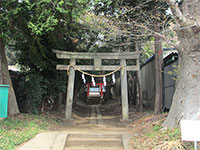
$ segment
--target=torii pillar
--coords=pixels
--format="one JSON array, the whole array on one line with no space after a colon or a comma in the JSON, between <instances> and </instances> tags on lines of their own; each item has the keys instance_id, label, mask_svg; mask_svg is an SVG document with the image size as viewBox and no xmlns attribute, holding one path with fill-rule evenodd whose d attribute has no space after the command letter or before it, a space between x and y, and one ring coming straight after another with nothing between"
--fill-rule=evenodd
<instances>
[{"instance_id":1,"label":"torii pillar","mask_svg":"<svg viewBox=\"0 0 200 150\"><path fill-rule=\"evenodd\" d=\"M127 80L127 76L126 63L126 59L121 59L120 61L120 65L123 66L124 66L121 70L120 74L121 76L121 92L122 108L122 121L128 121L129 119L129 114L128 99L128 93Z\"/></svg>"},{"instance_id":2,"label":"torii pillar","mask_svg":"<svg viewBox=\"0 0 200 150\"><path fill-rule=\"evenodd\" d=\"M67 91L66 104L65 119L67 120L71 120L72 116L72 107L73 101L74 87L75 71L73 67L70 67L69 73L68 84ZM75 65L75 59L70 59L70 63L71 65Z\"/></svg>"}]
</instances>

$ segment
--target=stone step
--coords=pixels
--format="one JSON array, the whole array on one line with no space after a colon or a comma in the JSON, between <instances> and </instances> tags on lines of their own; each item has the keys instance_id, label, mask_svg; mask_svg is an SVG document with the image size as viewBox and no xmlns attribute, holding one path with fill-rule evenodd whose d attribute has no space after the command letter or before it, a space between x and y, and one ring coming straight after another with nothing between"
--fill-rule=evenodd
<instances>
[{"instance_id":1,"label":"stone step","mask_svg":"<svg viewBox=\"0 0 200 150\"><path fill-rule=\"evenodd\" d=\"M109 148L83 148L79 149L75 148L67 148L64 150L124 150L124 148L113 148L115 149Z\"/></svg>"},{"instance_id":2,"label":"stone step","mask_svg":"<svg viewBox=\"0 0 200 150\"><path fill-rule=\"evenodd\" d=\"M101 138L97 137L91 138L86 137L82 138L76 137L78 138L72 138L74 139L70 138L66 141L114 141L119 142L122 140L118 138Z\"/></svg>"},{"instance_id":3,"label":"stone step","mask_svg":"<svg viewBox=\"0 0 200 150\"><path fill-rule=\"evenodd\" d=\"M121 135L116 135L98 134L88 134L86 135L82 134L73 135L73 134L68 136L66 144L66 150L122 150L124 149L122 140Z\"/></svg>"},{"instance_id":4,"label":"stone step","mask_svg":"<svg viewBox=\"0 0 200 150\"><path fill-rule=\"evenodd\" d=\"M67 144L66 148L69 149L67 148L80 149L85 149L83 148L92 149L123 149L123 146L121 142L111 141L105 141L107 142L103 141L69 141Z\"/></svg>"},{"instance_id":5,"label":"stone step","mask_svg":"<svg viewBox=\"0 0 200 150\"><path fill-rule=\"evenodd\" d=\"M124 150L124 148L113 148L115 149L109 148L83 148L79 149L75 148L67 148L64 150Z\"/></svg>"},{"instance_id":6,"label":"stone step","mask_svg":"<svg viewBox=\"0 0 200 150\"><path fill-rule=\"evenodd\" d=\"M110 138L120 138L121 140L121 135L117 134L71 134L68 136L68 140L70 138L107 138L105 137Z\"/></svg>"},{"instance_id":7,"label":"stone step","mask_svg":"<svg viewBox=\"0 0 200 150\"><path fill-rule=\"evenodd\" d=\"M104 141L92 140L94 141L88 140L89 141L85 140L78 140L80 141L76 140L74 141L72 140L68 141L67 142L67 146L65 147L71 148L69 147L78 148L94 148L98 147L103 148L116 148L120 147L124 148L121 146L123 146L121 141Z\"/></svg>"}]
</instances>

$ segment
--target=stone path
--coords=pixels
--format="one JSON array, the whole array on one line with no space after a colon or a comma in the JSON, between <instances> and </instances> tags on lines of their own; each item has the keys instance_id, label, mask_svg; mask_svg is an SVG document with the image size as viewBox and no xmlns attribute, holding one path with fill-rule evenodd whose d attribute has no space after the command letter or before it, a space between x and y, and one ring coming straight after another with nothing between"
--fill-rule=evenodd
<instances>
[{"instance_id":1,"label":"stone path","mask_svg":"<svg viewBox=\"0 0 200 150\"><path fill-rule=\"evenodd\" d=\"M91 113L90 124L104 124L104 120L102 119L102 115L101 115L99 106L97 105L92 105L90 106L91 108Z\"/></svg>"},{"instance_id":2,"label":"stone path","mask_svg":"<svg viewBox=\"0 0 200 150\"><path fill-rule=\"evenodd\" d=\"M46 132L41 133L39 134L34 138L17 149L18 150L128 150L130 149L128 145L129 144L129 140L131 137L128 130L123 126L119 126L117 123L107 124L105 123L104 118L101 114L101 113L100 109L98 105L92 105L90 106L91 110L90 118L88 118L88 123L80 123L68 124L65 129L64 131Z\"/></svg>"}]
</instances>

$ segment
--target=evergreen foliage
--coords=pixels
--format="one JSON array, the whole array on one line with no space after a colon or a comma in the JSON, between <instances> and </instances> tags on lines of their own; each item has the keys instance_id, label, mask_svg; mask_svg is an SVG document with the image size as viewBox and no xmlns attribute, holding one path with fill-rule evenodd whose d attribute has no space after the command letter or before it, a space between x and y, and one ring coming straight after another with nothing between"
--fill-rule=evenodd
<instances>
[{"instance_id":1,"label":"evergreen foliage","mask_svg":"<svg viewBox=\"0 0 200 150\"><path fill-rule=\"evenodd\" d=\"M2 0L0 4L1 9L0 12L0 34L9 50L13 52L8 54L14 54L16 61L12 61L20 66L25 75L22 85L27 94L27 99L31 102L28 109L35 113L38 111L45 97L50 96L56 97L59 92L65 91L67 76L64 72L58 71L56 69L56 64L65 63L61 60L58 60L52 52L52 48L61 50L72 51L99 52L105 52L134 51L134 42L142 37L146 36L146 32L139 27L135 26L136 22L146 23L146 18L153 15L154 11L154 3L151 1L127 1L118 0L114 1L110 0L95 0L91 1L87 0L8 0ZM167 4L161 3L158 4L163 5L162 12L167 8ZM147 24L148 28L153 29L149 26L153 24ZM142 15L144 11L146 16ZM166 16L164 15L162 21Z\"/></svg>"},{"instance_id":2,"label":"evergreen foliage","mask_svg":"<svg viewBox=\"0 0 200 150\"><path fill-rule=\"evenodd\" d=\"M51 96L56 97L59 92L64 92L67 78L67 74L56 70L56 64L63 62L58 60L52 52L52 48L72 51L76 51L76 43L75 41L78 35L80 28L80 17L89 7L87 0L73 0L69 1L59 0L36 0L38 1L26 0L18 1L14 0L8 1L5 0L1 2L0 24L1 30L1 36L6 44L9 52L11 46L16 59L16 63L20 66L25 75L23 81L22 79L20 88L24 89L28 103L26 111L36 113L40 111L41 104L46 97Z\"/></svg>"}]
</instances>

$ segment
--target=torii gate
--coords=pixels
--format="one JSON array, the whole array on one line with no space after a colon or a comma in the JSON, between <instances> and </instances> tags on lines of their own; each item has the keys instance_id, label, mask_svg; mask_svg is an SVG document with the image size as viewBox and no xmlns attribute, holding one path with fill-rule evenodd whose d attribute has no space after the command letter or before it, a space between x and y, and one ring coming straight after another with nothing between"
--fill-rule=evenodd
<instances>
[{"instance_id":1,"label":"torii gate","mask_svg":"<svg viewBox=\"0 0 200 150\"><path fill-rule=\"evenodd\" d=\"M56 54L57 58L62 59L70 59L70 65L74 65L81 70L88 71L94 70L97 71L103 71L101 70L107 71L111 71L115 70L119 68L119 66L113 65L102 65L102 59L105 60L120 60L120 65L124 67L120 70L121 82L121 90L122 110L122 120L125 121L129 120L128 96L127 79L127 71L139 71L139 65L140 67L139 61L139 57L140 53L136 45L136 51L134 52L111 53L95 53L75 52L70 52L57 50L53 49L52 51ZM72 116L72 107L73 101L74 87L75 71L73 67L70 67L69 71L68 86L67 90L66 107L66 111L65 116L66 120L71 120ZM76 59L85 59L85 60L89 59L93 59L94 61L94 65L76 65ZM57 70L68 70L68 65L57 65ZM128 66L126 60L134 60L132 59L136 60L136 65Z\"/></svg>"}]
</instances>

